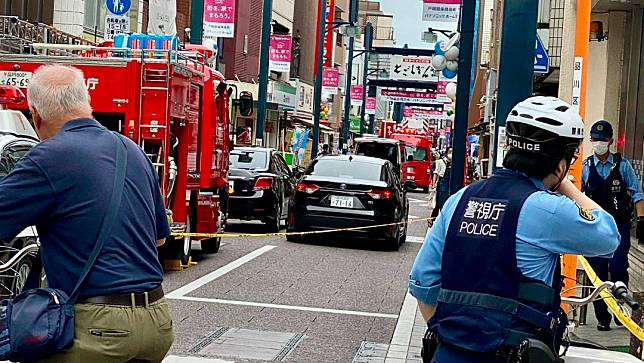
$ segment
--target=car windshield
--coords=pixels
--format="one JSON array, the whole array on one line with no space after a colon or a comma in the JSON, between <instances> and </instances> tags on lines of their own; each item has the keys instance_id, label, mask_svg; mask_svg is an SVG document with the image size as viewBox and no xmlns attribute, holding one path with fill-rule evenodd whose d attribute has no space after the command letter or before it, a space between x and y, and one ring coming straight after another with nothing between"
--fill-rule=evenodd
<instances>
[{"instance_id":1,"label":"car windshield","mask_svg":"<svg viewBox=\"0 0 644 363\"><path fill-rule=\"evenodd\" d=\"M382 165L375 163L368 163L354 160L350 161L346 159L330 159L324 158L313 161L307 170L306 174L308 175L339 178L346 179L356 179L380 181L384 179L382 173Z\"/></svg>"},{"instance_id":2,"label":"car windshield","mask_svg":"<svg viewBox=\"0 0 644 363\"><path fill-rule=\"evenodd\" d=\"M263 151L239 150L233 150L229 158L230 162L232 168L241 169L251 170L260 169L267 169L267 153Z\"/></svg>"},{"instance_id":3,"label":"car windshield","mask_svg":"<svg viewBox=\"0 0 644 363\"><path fill-rule=\"evenodd\" d=\"M409 156L413 156L413 161L426 161L428 155L427 148L423 147L409 146L405 147L406 151L407 159L409 162L410 160Z\"/></svg>"},{"instance_id":4,"label":"car windshield","mask_svg":"<svg viewBox=\"0 0 644 363\"><path fill-rule=\"evenodd\" d=\"M398 145L391 143L363 142L357 144L356 151L356 155L361 155L373 157L390 161L392 163L395 165L399 165L399 154Z\"/></svg>"}]
</instances>

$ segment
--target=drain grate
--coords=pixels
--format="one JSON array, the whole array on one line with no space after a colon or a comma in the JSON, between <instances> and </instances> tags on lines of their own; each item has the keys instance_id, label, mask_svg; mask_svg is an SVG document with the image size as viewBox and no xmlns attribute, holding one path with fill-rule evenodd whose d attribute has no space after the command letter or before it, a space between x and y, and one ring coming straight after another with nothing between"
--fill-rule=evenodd
<instances>
[{"instance_id":1,"label":"drain grate","mask_svg":"<svg viewBox=\"0 0 644 363\"><path fill-rule=\"evenodd\" d=\"M200 342L190 349L190 353L197 353L202 356L215 357L228 357L242 359L272 361L283 361L298 345L303 339L305 335L294 333L267 331L222 327L218 327L215 331L204 338Z\"/></svg>"}]
</instances>

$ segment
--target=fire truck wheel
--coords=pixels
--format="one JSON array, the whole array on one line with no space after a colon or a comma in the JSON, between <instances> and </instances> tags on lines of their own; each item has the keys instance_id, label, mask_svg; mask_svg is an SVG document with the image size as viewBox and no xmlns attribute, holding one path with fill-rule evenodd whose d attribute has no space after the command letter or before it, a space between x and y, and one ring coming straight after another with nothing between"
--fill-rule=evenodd
<instances>
[{"instance_id":1,"label":"fire truck wheel","mask_svg":"<svg viewBox=\"0 0 644 363\"><path fill-rule=\"evenodd\" d=\"M201 249L203 253L210 254L218 253L221 243L221 237L217 237L215 238L211 238L202 240L201 243Z\"/></svg>"},{"instance_id":2,"label":"fire truck wheel","mask_svg":"<svg viewBox=\"0 0 644 363\"><path fill-rule=\"evenodd\" d=\"M175 238L171 247L172 249L172 254L171 258L179 259L182 265L187 265L190 261L192 246L192 237ZM186 221L186 232L193 232L191 221L191 215L188 213Z\"/></svg>"}]
</instances>

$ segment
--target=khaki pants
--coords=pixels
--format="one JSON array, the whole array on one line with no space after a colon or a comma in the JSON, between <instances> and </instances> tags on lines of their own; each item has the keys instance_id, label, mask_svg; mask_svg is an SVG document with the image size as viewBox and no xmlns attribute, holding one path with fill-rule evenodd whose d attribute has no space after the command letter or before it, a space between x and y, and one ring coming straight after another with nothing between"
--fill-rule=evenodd
<instances>
[{"instance_id":1,"label":"khaki pants","mask_svg":"<svg viewBox=\"0 0 644 363\"><path fill-rule=\"evenodd\" d=\"M91 304L76 304L75 309L75 336L74 345L69 349L40 361L42 363L110 363L143 362L155 363L161 362L172 345L174 338L172 323L169 308L165 299L161 299L147 306L131 307Z\"/></svg>"}]
</instances>

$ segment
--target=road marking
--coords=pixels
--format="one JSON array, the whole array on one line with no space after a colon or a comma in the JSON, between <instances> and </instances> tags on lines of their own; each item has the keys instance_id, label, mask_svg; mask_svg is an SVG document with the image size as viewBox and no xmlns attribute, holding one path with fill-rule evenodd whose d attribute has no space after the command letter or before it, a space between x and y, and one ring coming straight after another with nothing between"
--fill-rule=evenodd
<instances>
[{"instance_id":1,"label":"road marking","mask_svg":"<svg viewBox=\"0 0 644 363\"><path fill-rule=\"evenodd\" d=\"M246 306L269 308L275 309L290 310L325 313L359 316L384 318L393 319L397 319L399 316L395 314L389 314L357 311L334 309L321 308L302 306L283 305L279 304L261 303L245 301L229 300L210 298L205 298L185 296L172 297L171 299L198 302L225 304L231 305Z\"/></svg>"},{"instance_id":2,"label":"road marking","mask_svg":"<svg viewBox=\"0 0 644 363\"><path fill-rule=\"evenodd\" d=\"M408 197L409 202L414 203L423 203L428 201L423 199L410 198Z\"/></svg>"},{"instance_id":3,"label":"road marking","mask_svg":"<svg viewBox=\"0 0 644 363\"><path fill-rule=\"evenodd\" d=\"M407 236L406 240L407 242L416 243L424 243L425 238L424 237L408 236Z\"/></svg>"},{"instance_id":4,"label":"road marking","mask_svg":"<svg viewBox=\"0 0 644 363\"><path fill-rule=\"evenodd\" d=\"M171 355L166 357L163 361L163 363L234 363L234 361L223 360L219 359L211 359L198 357L186 356L179 356Z\"/></svg>"},{"instance_id":5,"label":"road marking","mask_svg":"<svg viewBox=\"0 0 644 363\"><path fill-rule=\"evenodd\" d=\"M407 291L400 313L390 344L390 348L387 355L387 358L394 358L395 353L397 346L409 347L417 312L417 305L416 300ZM396 347L392 349L395 345Z\"/></svg>"},{"instance_id":6,"label":"road marking","mask_svg":"<svg viewBox=\"0 0 644 363\"><path fill-rule=\"evenodd\" d=\"M222 267L186 285L167 294L166 295L167 298L174 299L180 298L201 287L230 272L235 269L250 261L275 248L277 246L270 245L266 245L238 259L233 261Z\"/></svg>"}]
</instances>

